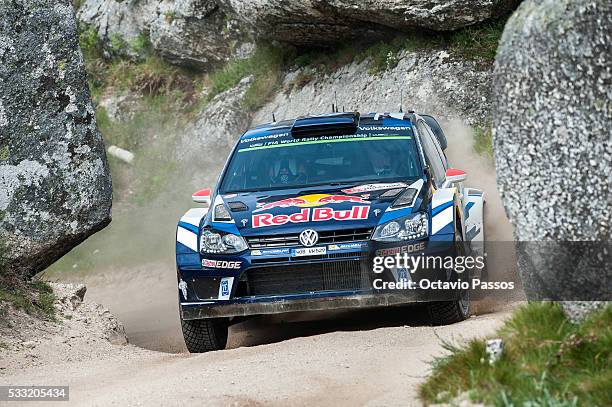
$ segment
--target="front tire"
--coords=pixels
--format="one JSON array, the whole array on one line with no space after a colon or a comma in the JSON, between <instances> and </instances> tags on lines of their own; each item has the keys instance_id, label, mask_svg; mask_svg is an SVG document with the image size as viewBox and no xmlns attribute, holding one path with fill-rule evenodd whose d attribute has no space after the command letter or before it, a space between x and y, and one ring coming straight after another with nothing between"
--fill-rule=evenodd
<instances>
[{"instance_id":1,"label":"front tire","mask_svg":"<svg viewBox=\"0 0 612 407\"><path fill-rule=\"evenodd\" d=\"M463 321L469 317L471 308L470 297L470 289L466 290L461 290L459 294L459 299L454 301L438 301L427 304L427 309L431 323L435 325L447 325ZM465 255L465 249L463 245L463 240L457 229L455 233L456 255L461 256Z\"/></svg>"},{"instance_id":2,"label":"front tire","mask_svg":"<svg viewBox=\"0 0 612 407\"><path fill-rule=\"evenodd\" d=\"M430 320L433 325L448 325L462 321L468 318L470 314L470 309L469 290L466 290L462 295L461 299L454 301L445 301L433 302L427 305Z\"/></svg>"},{"instance_id":3,"label":"front tire","mask_svg":"<svg viewBox=\"0 0 612 407\"><path fill-rule=\"evenodd\" d=\"M201 353L225 349L227 344L228 332L228 324L226 319L218 318L214 319L181 320L181 326L185 343L187 348L190 353Z\"/></svg>"}]
</instances>

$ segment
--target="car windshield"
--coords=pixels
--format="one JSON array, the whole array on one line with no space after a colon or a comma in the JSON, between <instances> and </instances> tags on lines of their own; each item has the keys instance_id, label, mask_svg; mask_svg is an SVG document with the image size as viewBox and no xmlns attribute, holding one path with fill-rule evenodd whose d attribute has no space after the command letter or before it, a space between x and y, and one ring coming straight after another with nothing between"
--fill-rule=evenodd
<instances>
[{"instance_id":1,"label":"car windshield","mask_svg":"<svg viewBox=\"0 0 612 407\"><path fill-rule=\"evenodd\" d=\"M319 185L367 182L380 182L415 179L421 176L422 171L414 138L409 135L393 135L387 134L375 136L360 133L360 135L324 137L301 139L286 138L272 141L241 143L234 153L223 178L220 189L222 193L229 193L296 188Z\"/></svg>"}]
</instances>

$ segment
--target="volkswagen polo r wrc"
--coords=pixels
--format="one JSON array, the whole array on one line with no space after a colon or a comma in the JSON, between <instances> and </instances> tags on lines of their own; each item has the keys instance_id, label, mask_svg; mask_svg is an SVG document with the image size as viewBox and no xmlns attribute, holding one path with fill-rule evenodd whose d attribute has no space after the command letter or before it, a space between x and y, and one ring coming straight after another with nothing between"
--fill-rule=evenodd
<instances>
[{"instance_id":1,"label":"volkswagen polo r wrc","mask_svg":"<svg viewBox=\"0 0 612 407\"><path fill-rule=\"evenodd\" d=\"M470 291L459 285L446 285L442 291L412 284L424 281L446 283L469 279L472 271L460 273L455 266L424 263L411 269L400 265L381 266L380 259L406 254L413 258L438 255L454 258L467 254L483 241L483 193L477 189L464 187L465 172L449 167L444 151L447 141L434 117L410 113L385 114L334 113L266 124L247 131L238 141L221 174L214 190L204 189L193 194L193 200L210 206L190 209L179 221L176 234L176 257L181 323L186 344L190 353L223 349L226 345L229 325L248 316L299 311L389 306L417 302L425 303L433 324L447 324L465 319L470 311Z\"/></svg>"}]
</instances>

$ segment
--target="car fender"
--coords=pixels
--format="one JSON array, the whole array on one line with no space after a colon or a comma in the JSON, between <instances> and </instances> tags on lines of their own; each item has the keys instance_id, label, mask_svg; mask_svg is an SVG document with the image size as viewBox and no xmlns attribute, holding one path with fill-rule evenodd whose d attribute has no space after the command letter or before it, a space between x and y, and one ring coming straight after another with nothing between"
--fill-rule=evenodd
<instances>
[{"instance_id":1,"label":"car fender","mask_svg":"<svg viewBox=\"0 0 612 407\"><path fill-rule=\"evenodd\" d=\"M444 188L436 189L433 193L431 203L431 219L430 234L433 238L442 236L443 235L454 235L456 227L457 215L457 208L460 208L457 190L454 186L451 188Z\"/></svg>"},{"instance_id":2,"label":"car fender","mask_svg":"<svg viewBox=\"0 0 612 407\"><path fill-rule=\"evenodd\" d=\"M176 231L176 261L178 267L200 267L200 258L198 252L198 240L200 224L202 220L208 213L208 208L192 208L185 213L178 223Z\"/></svg>"},{"instance_id":3,"label":"car fender","mask_svg":"<svg viewBox=\"0 0 612 407\"><path fill-rule=\"evenodd\" d=\"M484 210L485 196L482 191L474 188L465 188L464 192L465 198L465 207L464 211L465 217L465 231L466 241L475 242L480 242L484 241Z\"/></svg>"}]
</instances>

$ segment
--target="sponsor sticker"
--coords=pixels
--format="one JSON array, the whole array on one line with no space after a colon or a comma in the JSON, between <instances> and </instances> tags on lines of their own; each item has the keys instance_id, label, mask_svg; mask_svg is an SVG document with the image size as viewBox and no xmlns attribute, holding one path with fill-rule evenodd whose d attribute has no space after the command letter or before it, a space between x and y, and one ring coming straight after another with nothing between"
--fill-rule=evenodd
<instances>
[{"instance_id":1,"label":"sponsor sticker","mask_svg":"<svg viewBox=\"0 0 612 407\"><path fill-rule=\"evenodd\" d=\"M342 192L349 194L363 193L382 190L398 188L403 188L408 186L408 184L400 182L395 183L387 183L371 184L367 184L347 189L342 190Z\"/></svg>"},{"instance_id":2,"label":"sponsor sticker","mask_svg":"<svg viewBox=\"0 0 612 407\"><path fill-rule=\"evenodd\" d=\"M304 208L299 212L288 215L283 214L275 215L268 213L256 214L252 215L252 228L275 226L280 226L289 223L296 223L315 222L330 221L363 220L368 218L370 206L354 206L350 209L344 210L335 210L329 207L317 208Z\"/></svg>"},{"instance_id":3,"label":"sponsor sticker","mask_svg":"<svg viewBox=\"0 0 612 407\"><path fill-rule=\"evenodd\" d=\"M320 255L325 255L326 253L326 248L327 247L324 246L320 247L314 247L300 248L292 249L292 256L295 257L311 256Z\"/></svg>"},{"instance_id":4,"label":"sponsor sticker","mask_svg":"<svg viewBox=\"0 0 612 407\"><path fill-rule=\"evenodd\" d=\"M362 197L343 195L317 194L310 194L301 196L288 198L267 203L257 203L257 209L253 212L258 212L275 208L301 207L304 208L314 207L332 204L351 203L369 204L371 203Z\"/></svg>"},{"instance_id":5,"label":"sponsor sticker","mask_svg":"<svg viewBox=\"0 0 612 407\"><path fill-rule=\"evenodd\" d=\"M254 256L289 256L291 250L287 249L268 249L262 250L256 249L251 251L251 255Z\"/></svg>"},{"instance_id":6,"label":"sponsor sticker","mask_svg":"<svg viewBox=\"0 0 612 407\"><path fill-rule=\"evenodd\" d=\"M222 278L219 286L218 299L221 300L229 300L232 288L233 282L234 277L225 277L223 278Z\"/></svg>"},{"instance_id":7,"label":"sponsor sticker","mask_svg":"<svg viewBox=\"0 0 612 407\"><path fill-rule=\"evenodd\" d=\"M398 247L390 248L380 249L376 251L376 256L382 256L380 257L388 256L392 256L398 254L408 253L412 253L417 251L421 251L425 249L425 242L418 242L416 243Z\"/></svg>"},{"instance_id":8,"label":"sponsor sticker","mask_svg":"<svg viewBox=\"0 0 612 407\"><path fill-rule=\"evenodd\" d=\"M366 246L367 246L367 244L361 243L346 243L342 244L338 244L328 245L328 250L331 251L347 250L354 249L361 249Z\"/></svg>"},{"instance_id":9,"label":"sponsor sticker","mask_svg":"<svg viewBox=\"0 0 612 407\"><path fill-rule=\"evenodd\" d=\"M202 259L202 266L208 268L232 269L239 269L241 265L242 261L230 261L220 260Z\"/></svg>"}]
</instances>

